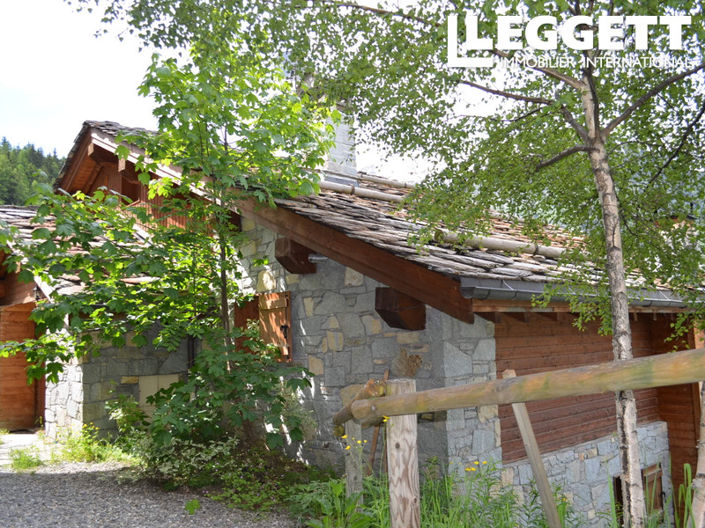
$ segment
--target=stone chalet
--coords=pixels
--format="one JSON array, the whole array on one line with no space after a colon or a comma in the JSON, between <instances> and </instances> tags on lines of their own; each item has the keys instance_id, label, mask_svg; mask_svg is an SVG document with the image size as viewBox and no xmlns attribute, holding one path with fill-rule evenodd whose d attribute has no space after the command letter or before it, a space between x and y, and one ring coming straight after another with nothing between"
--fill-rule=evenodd
<instances>
[{"instance_id":1,"label":"stone chalet","mask_svg":"<svg viewBox=\"0 0 705 528\"><path fill-rule=\"evenodd\" d=\"M304 405L313 412L320 427L315 436L296 448L300 457L311 462L340 466L342 447L333 434L332 415L341 408L341 388L383 376L415 378L419 390L493 379L505 369L512 368L520 375L612 360L610 337L598 336L596 324L579 332L567 303L559 300L544 308L533 307L530 299L561 273L560 244L567 241L559 231L551 233L558 247L535 247L508 223L496 218L492 235L459 249L451 241L427 245L421 253L407 241L417 228L397 207L410 188L407 184L356 173L344 159L352 150L343 132L319 195L277 201L276 209L243 202L237 212L242 229L251 240L243 249L244 286L259 295L237 318L259 318L266 339L279 345L292 362L306 366L314 375L312 389L302 396ZM113 384L140 400L184 373L197 346L185 342L181 350L171 354L148 347L105 350L100 357L69 365L61 382L42 391L17 383L22 370L11 360L0 360L0 425L25 427L43 413L47 430L89 422L110 427L103 407ZM609 508L609 483L620 471L617 446L614 395L603 394L529 403L528 408L551 483L560 484L593 526L598 524L596 513ZM419 451L422 461L434 456L454 472L478 460L498 460L505 484L526 488L532 477L511 406L488 406L419 416ZM700 405L697 384L637 391L640 445L645 479L666 494L683 480L683 463L695 464ZM147 201L146 192L134 175L134 156L119 162L115 154L117 133L127 128L112 122L84 122L58 183L65 191L89 193L104 185L137 201ZM636 357L668 352L674 344L665 342L673 316L683 306L668 290L646 292L632 308L633 351ZM7 275L0 310L0 340L31 331L26 318L38 292ZM25 421L17 421L17 408L7 405L25 390ZM267 255L269 263L258 268L251 264L250 257ZM3 208L3 220L22 214L16 208ZM693 347L695 334L680 346Z\"/></svg>"}]
</instances>

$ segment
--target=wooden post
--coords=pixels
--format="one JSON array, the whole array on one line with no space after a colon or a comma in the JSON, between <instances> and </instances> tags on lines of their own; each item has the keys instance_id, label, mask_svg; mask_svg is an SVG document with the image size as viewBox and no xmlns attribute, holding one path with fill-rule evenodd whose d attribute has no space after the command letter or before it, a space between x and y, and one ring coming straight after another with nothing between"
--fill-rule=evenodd
<instances>
[{"instance_id":1,"label":"wooden post","mask_svg":"<svg viewBox=\"0 0 705 528\"><path fill-rule=\"evenodd\" d=\"M518 425L519 429L538 489L543 509L549 528L562 528L555 501L552 489L550 485L526 407L525 403L513 403L512 406ZM517 376L514 370L509 369L503 372L503 378L513 378Z\"/></svg>"},{"instance_id":2,"label":"wooden post","mask_svg":"<svg viewBox=\"0 0 705 528\"><path fill-rule=\"evenodd\" d=\"M351 420L345 423L345 433L348 445L353 446L345 452L346 493L347 498L355 494L360 494L360 498L358 502L362 504L362 455L357 448L357 440L361 440L362 436L362 426Z\"/></svg>"},{"instance_id":3,"label":"wooden post","mask_svg":"<svg viewBox=\"0 0 705 528\"><path fill-rule=\"evenodd\" d=\"M402 415L388 418L387 427L387 439L388 471L390 494L390 512L391 528L420 528L420 494L417 443L417 422L416 415ZM399 379L387 381L387 394L393 395L414 392L416 385L414 379Z\"/></svg>"}]
</instances>

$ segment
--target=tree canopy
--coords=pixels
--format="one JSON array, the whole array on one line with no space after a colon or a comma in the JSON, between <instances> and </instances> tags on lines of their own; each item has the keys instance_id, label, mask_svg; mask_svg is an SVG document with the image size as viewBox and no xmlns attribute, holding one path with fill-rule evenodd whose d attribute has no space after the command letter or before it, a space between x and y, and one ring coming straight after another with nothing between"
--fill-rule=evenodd
<instances>
[{"instance_id":1,"label":"tree canopy","mask_svg":"<svg viewBox=\"0 0 705 528\"><path fill-rule=\"evenodd\" d=\"M23 205L32 194L32 186L35 182L42 183L52 183L56 179L65 160L58 157L56 153L48 154L30 144L23 147L12 146L4 137L0 143L0 204Z\"/></svg>"},{"instance_id":2,"label":"tree canopy","mask_svg":"<svg viewBox=\"0 0 705 528\"><path fill-rule=\"evenodd\" d=\"M99 352L102 345L122 346L128 338L138 345L152 341L153 345L175 350L185 338L198 338L203 344L188 378L155 396L164 405L156 411L150 426L158 442L169 442L172 437L208 439L222 435L228 424L246 428L263 415L273 430L266 434L270 444L281 442L280 427L286 420L291 439L301 439L295 416L283 417L282 383L291 391L307 383L301 376L304 369L277 363L278 352L267 348L258 338L256 329L233 327L234 311L250 295L239 288L242 235L232 217L237 200L254 200L268 207L276 197L315 192L318 176L311 170L320 165L331 146L332 123L338 118L335 110L296 92L280 70L263 64L255 50L240 39L216 33L228 18L217 16L209 21L212 34L193 40L189 55L165 59L156 55L139 91L153 95L160 129L121 138L115 155L126 159L139 146L135 168L140 182L147 187L148 202L135 203L104 188L91 195L55 193L46 184L31 202L39 207L35 220L39 226L29 239L13 227L0 228L0 244L9 256L5 263L24 281L40 280L52 292L31 312L39 333L37 339L3 344L0 354L26 353L32 377L46 376L52 382L68 360ZM178 167L169 175L157 176L159 166ZM64 289L67 280L77 284Z\"/></svg>"}]
</instances>

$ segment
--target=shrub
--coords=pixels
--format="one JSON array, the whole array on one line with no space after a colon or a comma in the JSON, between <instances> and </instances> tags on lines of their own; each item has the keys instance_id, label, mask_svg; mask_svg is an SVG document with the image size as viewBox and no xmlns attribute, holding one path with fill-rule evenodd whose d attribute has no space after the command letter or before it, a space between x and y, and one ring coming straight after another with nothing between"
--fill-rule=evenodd
<instances>
[{"instance_id":1,"label":"shrub","mask_svg":"<svg viewBox=\"0 0 705 528\"><path fill-rule=\"evenodd\" d=\"M71 462L94 462L117 461L126 461L130 458L123 450L107 441L98 437L98 430L93 424L84 424L80 432L70 432L61 436L59 440L61 447L59 451L52 453L52 461L56 462L64 460Z\"/></svg>"},{"instance_id":2,"label":"shrub","mask_svg":"<svg viewBox=\"0 0 705 528\"><path fill-rule=\"evenodd\" d=\"M11 466L14 471L21 471L32 470L44 464L43 463L40 457L38 449L36 447L32 446L33 447L12 449L9 453L11 461Z\"/></svg>"}]
</instances>

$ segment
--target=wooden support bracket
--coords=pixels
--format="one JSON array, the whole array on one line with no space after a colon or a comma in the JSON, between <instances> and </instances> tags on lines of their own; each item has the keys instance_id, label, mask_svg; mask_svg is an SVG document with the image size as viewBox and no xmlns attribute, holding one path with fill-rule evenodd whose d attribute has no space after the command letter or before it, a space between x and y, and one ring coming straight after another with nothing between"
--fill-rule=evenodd
<instances>
[{"instance_id":1,"label":"wooden support bracket","mask_svg":"<svg viewBox=\"0 0 705 528\"><path fill-rule=\"evenodd\" d=\"M117 165L117 158L115 154L93 143L90 143L87 148L87 155L97 163L100 164L113 164Z\"/></svg>"},{"instance_id":2,"label":"wooden support bracket","mask_svg":"<svg viewBox=\"0 0 705 528\"><path fill-rule=\"evenodd\" d=\"M289 238L278 238L275 242L275 258L285 269L291 273L298 274L308 274L316 272L316 264L309 261L309 255L313 253L312 250L296 242Z\"/></svg>"},{"instance_id":3,"label":"wooden support bracket","mask_svg":"<svg viewBox=\"0 0 705 528\"><path fill-rule=\"evenodd\" d=\"M375 294L375 310L380 316L390 327L411 330L421 330L425 329L426 316L425 304L418 300L391 288L377 287Z\"/></svg>"}]
</instances>

